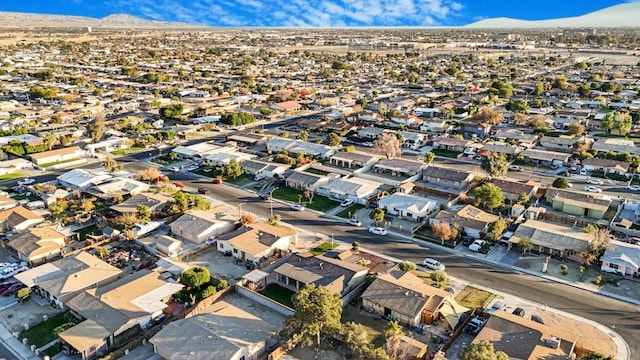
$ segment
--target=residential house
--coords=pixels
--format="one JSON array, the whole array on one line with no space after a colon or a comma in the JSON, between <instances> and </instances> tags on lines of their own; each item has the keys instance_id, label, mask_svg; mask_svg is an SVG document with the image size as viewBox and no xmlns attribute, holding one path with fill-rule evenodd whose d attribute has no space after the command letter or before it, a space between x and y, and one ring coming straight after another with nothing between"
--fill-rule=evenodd
<instances>
[{"instance_id":1,"label":"residential house","mask_svg":"<svg viewBox=\"0 0 640 360\"><path fill-rule=\"evenodd\" d=\"M610 159L598 158L591 158L589 159L585 159L581 161L582 169L592 172L594 171L601 172L605 175L609 174L613 174L623 176L628 176L629 170L631 164L629 162Z\"/></svg>"},{"instance_id":2,"label":"residential house","mask_svg":"<svg viewBox=\"0 0 640 360\"><path fill-rule=\"evenodd\" d=\"M45 227L30 228L8 242L8 247L16 252L18 256L22 261L26 261L32 264L39 264L59 256L65 245L65 235L60 233L52 228L45 225Z\"/></svg>"},{"instance_id":3,"label":"residential house","mask_svg":"<svg viewBox=\"0 0 640 360\"><path fill-rule=\"evenodd\" d=\"M275 137L268 139L266 143L268 153L280 153L294 146L295 141L296 142L300 140L278 137Z\"/></svg>"},{"instance_id":4,"label":"residential house","mask_svg":"<svg viewBox=\"0 0 640 360\"><path fill-rule=\"evenodd\" d=\"M425 132L443 134L450 132L453 126L448 123L445 119L435 118L430 118L428 119L424 119L420 127L420 131Z\"/></svg>"},{"instance_id":5,"label":"residential house","mask_svg":"<svg viewBox=\"0 0 640 360\"><path fill-rule=\"evenodd\" d=\"M13 208L13 207L17 206L17 202L11 198L7 196L3 195L0 195L0 211L1 211Z\"/></svg>"},{"instance_id":6,"label":"residential house","mask_svg":"<svg viewBox=\"0 0 640 360\"><path fill-rule=\"evenodd\" d=\"M129 178L117 177L117 176L105 182L89 188L85 190L85 192L98 198L105 200L109 200L120 197L133 196L149 190L150 188L149 184Z\"/></svg>"},{"instance_id":7,"label":"residential house","mask_svg":"<svg viewBox=\"0 0 640 360\"><path fill-rule=\"evenodd\" d=\"M125 343L133 337L143 332L152 321L160 317L171 296L182 289L184 286L172 280L165 280L164 276L159 273L144 269L127 276L105 286L86 290L67 302L67 306L71 309L72 313L85 320L58 335L64 345L79 351L83 360L100 354L114 347Z\"/></svg>"},{"instance_id":8,"label":"residential house","mask_svg":"<svg viewBox=\"0 0 640 360\"><path fill-rule=\"evenodd\" d=\"M474 174L461 170L436 166L430 166L423 172L422 181L426 183L426 187L433 187L444 190L449 190L456 193L464 191L471 185L475 176Z\"/></svg>"},{"instance_id":9,"label":"residential house","mask_svg":"<svg viewBox=\"0 0 640 360\"><path fill-rule=\"evenodd\" d=\"M498 129L493 137L496 139L506 141L515 141L519 145L525 148L529 148L533 147L538 140L538 135L526 133L520 130L512 129Z\"/></svg>"},{"instance_id":10,"label":"residential house","mask_svg":"<svg viewBox=\"0 0 640 360\"><path fill-rule=\"evenodd\" d=\"M371 126L373 127L366 127L362 128L357 131L357 135L361 138L369 140L374 140L378 138L381 134L387 131L386 129Z\"/></svg>"},{"instance_id":11,"label":"residential house","mask_svg":"<svg viewBox=\"0 0 640 360\"><path fill-rule=\"evenodd\" d=\"M285 180L286 186L295 189L306 191L316 192L320 187L326 185L331 181L335 179L335 176L328 176L298 171L293 171Z\"/></svg>"},{"instance_id":12,"label":"residential house","mask_svg":"<svg viewBox=\"0 0 640 360\"><path fill-rule=\"evenodd\" d=\"M302 108L301 104L296 101L284 101L286 102L281 102L273 104L271 107L274 110L284 112L288 114L301 110Z\"/></svg>"},{"instance_id":13,"label":"residential house","mask_svg":"<svg viewBox=\"0 0 640 360\"><path fill-rule=\"evenodd\" d=\"M113 178L111 174L101 171L85 169L73 169L57 177L57 180L61 186L69 190L83 190L104 183Z\"/></svg>"},{"instance_id":14,"label":"residential house","mask_svg":"<svg viewBox=\"0 0 640 360\"><path fill-rule=\"evenodd\" d=\"M187 146L181 146L175 147L172 151L178 158L185 159L189 159L204 158L208 155L213 153L222 152L227 152L235 150L233 147L216 145L205 141Z\"/></svg>"},{"instance_id":15,"label":"residential house","mask_svg":"<svg viewBox=\"0 0 640 360\"><path fill-rule=\"evenodd\" d=\"M267 162L258 160L244 160L240 162L240 166L243 170L245 174L253 175L255 176L259 175L267 178L271 178L282 177L287 170L289 169L289 165L282 164L278 163Z\"/></svg>"},{"instance_id":16,"label":"residential house","mask_svg":"<svg viewBox=\"0 0 640 360\"><path fill-rule=\"evenodd\" d=\"M568 332L564 327L541 324L527 318L521 317L498 309L491 315L485 325L475 337L472 343L477 343L485 341L493 345L495 351L504 352L511 359L568 359L576 357L574 353L579 336Z\"/></svg>"},{"instance_id":17,"label":"residential house","mask_svg":"<svg viewBox=\"0 0 640 360\"><path fill-rule=\"evenodd\" d=\"M531 180L525 181L519 181L503 178L492 178L489 182L500 188L506 200L508 200L512 203L520 202L519 201L521 194L526 195L527 199L534 199L537 192L541 184L535 182Z\"/></svg>"},{"instance_id":18,"label":"residential house","mask_svg":"<svg viewBox=\"0 0 640 360\"><path fill-rule=\"evenodd\" d=\"M227 142L234 142L239 145L252 146L265 145L267 141L268 137L266 135L256 134L235 134L227 137Z\"/></svg>"},{"instance_id":19,"label":"residential house","mask_svg":"<svg viewBox=\"0 0 640 360\"><path fill-rule=\"evenodd\" d=\"M96 143L86 145L86 151L89 156L97 156L98 153L104 154L108 154L114 151L128 148L127 144L128 138L120 137L111 137L106 140Z\"/></svg>"},{"instance_id":20,"label":"residential house","mask_svg":"<svg viewBox=\"0 0 640 360\"><path fill-rule=\"evenodd\" d=\"M257 304L246 306L243 301L225 300L219 301L207 308L207 312L184 319L171 322L165 325L163 329L149 340L153 344L154 352L161 358L167 360L196 360L205 359L228 360L257 359L268 349L278 343L278 333L284 322L274 320L279 318L257 308Z\"/></svg>"},{"instance_id":21,"label":"residential house","mask_svg":"<svg viewBox=\"0 0 640 360\"><path fill-rule=\"evenodd\" d=\"M144 192L133 196L126 200L118 204L111 206L110 209L116 211L121 214L137 213L139 205L144 205L148 207L152 214L159 213L165 206L174 201L173 197L165 194L159 193Z\"/></svg>"},{"instance_id":22,"label":"residential house","mask_svg":"<svg viewBox=\"0 0 640 360\"><path fill-rule=\"evenodd\" d=\"M581 124L581 120L576 118L554 117L553 116L552 120L554 124L553 126L557 129L564 130L568 130L570 125L575 124Z\"/></svg>"},{"instance_id":23,"label":"residential house","mask_svg":"<svg viewBox=\"0 0 640 360\"><path fill-rule=\"evenodd\" d=\"M15 232L21 232L44 221L43 217L21 206L17 206L0 212L0 225L2 229Z\"/></svg>"},{"instance_id":24,"label":"residential house","mask_svg":"<svg viewBox=\"0 0 640 360\"><path fill-rule=\"evenodd\" d=\"M143 237L136 239L136 242L140 243L144 248L147 252L156 255L159 253L171 258L175 258L180 256L183 252L183 247L182 249L183 242L180 240L168 235L158 235L154 236Z\"/></svg>"},{"instance_id":25,"label":"residential house","mask_svg":"<svg viewBox=\"0 0 640 360\"><path fill-rule=\"evenodd\" d=\"M288 251L291 244L296 244L298 235L296 230L282 226L274 226L263 222L259 222L245 225L232 232L220 236L216 239L218 251L225 253L230 252L233 257L243 261L249 261L259 263L262 259L266 259L275 254L284 251Z\"/></svg>"},{"instance_id":26,"label":"residential house","mask_svg":"<svg viewBox=\"0 0 640 360\"><path fill-rule=\"evenodd\" d=\"M378 207L382 209L387 213L393 215L409 220L421 223L425 220L427 216L438 208L438 202L432 199L414 195L403 194L398 192L382 197L378 202Z\"/></svg>"},{"instance_id":27,"label":"residential house","mask_svg":"<svg viewBox=\"0 0 640 360\"><path fill-rule=\"evenodd\" d=\"M300 153L306 155L316 158L328 159L332 155L335 153L335 149L331 147L324 145L312 143L300 140L277 138L272 138L267 141L267 151L270 153L279 153L285 150L292 154L296 154Z\"/></svg>"},{"instance_id":28,"label":"residential house","mask_svg":"<svg viewBox=\"0 0 640 360\"><path fill-rule=\"evenodd\" d=\"M471 205L466 205L461 207L459 206L455 209L443 210L439 211L430 221L430 224L444 223L450 226L458 226L462 228L468 236L475 238L481 238L483 233L486 233L489 224L499 219L499 217L488 213Z\"/></svg>"},{"instance_id":29,"label":"residential house","mask_svg":"<svg viewBox=\"0 0 640 360\"><path fill-rule=\"evenodd\" d=\"M317 193L334 199L345 200L352 200L356 203L365 204L370 197L378 193L378 189L383 185L382 183L361 178L352 177L344 179L346 178L337 179L329 183L318 188Z\"/></svg>"},{"instance_id":30,"label":"residential house","mask_svg":"<svg viewBox=\"0 0 640 360\"><path fill-rule=\"evenodd\" d=\"M592 149L596 150L600 152L607 152L611 151L617 153L617 154L628 153L631 155L640 155L640 147L635 146L634 141L625 139L613 138L600 138L592 144Z\"/></svg>"},{"instance_id":31,"label":"residential house","mask_svg":"<svg viewBox=\"0 0 640 360\"><path fill-rule=\"evenodd\" d=\"M607 246L603 255L600 259L601 263L601 271L608 272L613 272L630 276L636 277L640 276L640 247L635 244L631 244L618 241L612 241L609 247Z\"/></svg>"},{"instance_id":32,"label":"residential house","mask_svg":"<svg viewBox=\"0 0 640 360\"><path fill-rule=\"evenodd\" d=\"M238 151L235 151L235 149L225 148L225 151L218 151L212 152L205 156L204 157L204 162L209 166L216 167L220 167L224 166L228 164L233 160L239 163L252 158L255 157L254 155Z\"/></svg>"},{"instance_id":33,"label":"residential house","mask_svg":"<svg viewBox=\"0 0 640 360\"><path fill-rule=\"evenodd\" d=\"M592 142L587 140L587 138L581 137L563 135L559 137L543 136L539 141L539 147L543 150L559 152L566 153L570 154L574 152L574 146L581 142Z\"/></svg>"},{"instance_id":34,"label":"residential house","mask_svg":"<svg viewBox=\"0 0 640 360\"><path fill-rule=\"evenodd\" d=\"M570 215L584 217L598 220L602 220L611 203L611 199L605 196L594 195L587 193L561 189L551 188L546 191L545 197L546 201L552 205L553 209Z\"/></svg>"},{"instance_id":35,"label":"residential house","mask_svg":"<svg viewBox=\"0 0 640 360\"><path fill-rule=\"evenodd\" d=\"M580 252L586 250L593 239L594 235L586 232L582 228L552 223L544 221L529 219L519 225L514 234L509 240L509 248L514 244L518 244L522 238L528 238L535 247L531 250L536 253L545 254L576 260Z\"/></svg>"},{"instance_id":36,"label":"residential house","mask_svg":"<svg viewBox=\"0 0 640 360\"><path fill-rule=\"evenodd\" d=\"M398 158L382 159L374 164L372 168L373 172L387 174L396 177L401 177L406 178L414 176L426 168L428 165L420 161Z\"/></svg>"},{"instance_id":37,"label":"residential house","mask_svg":"<svg viewBox=\"0 0 640 360\"><path fill-rule=\"evenodd\" d=\"M567 164L571 155L571 154L542 150L531 149L525 149L519 154L525 158L525 162L532 164L548 166L553 165L563 166Z\"/></svg>"},{"instance_id":38,"label":"residential house","mask_svg":"<svg viewBox=\"0 0 640 360\"><path fill-rule=\"evenodd\" d=\"M433 139L432 140L434 149L441 149L461 153L468 147L473 143L468 140L459 139L455 139L447 137L438 137Z\"/></svg>"},{"instance_id":39,"label":"residential house","mask_svg":"<svg viewBox=\"0 0 640 360\"><path fill-rule=\"evenodd\" d=\"M424 145L428 137L426 134L419 133L406 131L401 131L398 133L402 135L402 146L410 148L414 150L417 150Z\"/></svg>"},{"instance_id":40,"label":"residential house","mask_svg":"<svg viewBox=\"0 0 640 360\"><path fill-rule=\"evenodd\" d=\"M279 266L270 273L266 283L275 283L296 292L308 285L324 286L332 293L338 294L342 297L365 282L369 269L365 267L357 264L353 264L339 259L335 259L320 255L314 256L309 253L296 253L289 257L285 263Z\"/></svg>"},{"instance_id":41,"label":"residential house","mask_svg":"<svg viewBox=\"0 0 640 360\"><path fill-rule=\"evenodd\" d=\"M375 156L364 153L358 152L350 152L340 151L332 155L329 159L330 164L337 166L349 168L361 168L375 162L378 158Z\"/></svg>"},{"instance_id":42,"label":"residential house","mask_svg":"<svg viewBox=\"0 0 640 360\"><path fill-rule=\"evenodd\" d=\"M16 279L31 289L33 293L45 298L59 308L65 308L67 302L85 290L104 286L115 281L122 275L122 271L95 256L85 252L80 252L51 262L46 263L16 275Z\"/></svg>"},{"instance_id":43,"label":"residential house","mask_svg":"<svg viewBox=\"0 0 640 360\"><path fill-rule=\"evenodd\" d=\"M22 169L29 169L33 168L33 163L25 159L21 158L17 158L13 159L0 161L0 175L14 174Z\"/></svg>"},{"instance_id":44,"label":"residential house","mask_svg":"<svg viewBox=\"0 0 640 360\"><path fill-rule=\"evenodd\" d=\"M79 159L84 156L85 152L84 150L77 146L69 147L43 152L31 154L29 155L31 159L36 165L40 166L64 162L68 162L74 160Z\"/></svg>"},{"instance_id":45,"label":"residential house","mask_svg":"<svg viewBox=\"0 0 640 360\"><path fill-rule=\"evenodd\" d=\"M195 243L200 244L208 240L229 232L235 230L236 226L236 218L225 213L220 213L213 210L208 211L200 210L190 210L170 224L171 233L180 238Z\"/></svg>"},{"instance_id":46,"label":"residential house","mask_svg":"<svg viewBox=\"0 0 640 360\"><path fill-rule=\"evenodd\" d=\"M493 153L504 154L508 160L512 160L523 150L520 146L516 145L510 145L502 143L495 143L491 144L487 143L482 145L481 149L477 151L477 154L481 156L487 156L487 153Z\"/></svg>"},{"instance_id":47,"label":"residential house","mask_svg":"<svg viewBox=\"0 0 640 360\"><path fill-rule=\"evenodd\" d=\"M457 324L459 319L468 309L456 304L451 293L444 290L425 284L422 280L412 273L393 270L388 273L377 277L370 285L361 296L363 308L368 311L410 327L419 327L423 324L431 324L442 317L453 329ZM450 307L457 311L458 316L454 315L449 311Z\"/></svg>"},{"instance_id":48,"label":"residential house","mask_svg":"<svg viewBox=\"0 0 640 360\"><path fill-rule=\"evenodd\" d=\"M487 123L479 123L474 122L470 123L465 123L462 129L463 136L468 137L474 137L483 138L487 136L491 132L492 125Z\"/></svg>"}]
</instances>

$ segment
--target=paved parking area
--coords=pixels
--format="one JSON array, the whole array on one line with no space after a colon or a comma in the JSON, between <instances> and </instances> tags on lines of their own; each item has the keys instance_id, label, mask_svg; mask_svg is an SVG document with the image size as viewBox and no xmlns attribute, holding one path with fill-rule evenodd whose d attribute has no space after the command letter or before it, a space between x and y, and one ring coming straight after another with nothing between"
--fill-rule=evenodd
<instances>
[{"instance_id":1,"label":"paved parking area","mask_svg":"<svg viewBox=\"0 0 640 360\"><path fill-rule=\"evenodd\" d=\"M0 262L3 263L8 263L17 262L17 259L4 247L0 247Z\"/></svg>"},{"instance_id":2,"label":"paved parking area","mask_svg":"<svg viewBox=\"0 0 640 360\"><path fill-rule=\"evenodd\" d=\"M208 268L212 276L220 276L226 279L230 284L234 284L241 279L243 275L249 272L244 265L236 265L233 261L233 257L226 257L221 254L212 246L210 250L206 251L188 259L187 263L191 266L202 266Z\"/></svg>"},{"instance_id":3,"label":"paved parking area","mask_svg":"<svg viewBox=\"0 0 640 360\"><path fill-rule=\"evenodd\" d=\"M40 305L32 300L28 300L25 302L16 304L7 309L0 311L0 323L6 327L11 332L18 332L24 330L25 323L32 326L43 321L43 315L46 315L50 317L60 312L60 309L56 309L49 305Z\"/></svg>"}]
</instances>

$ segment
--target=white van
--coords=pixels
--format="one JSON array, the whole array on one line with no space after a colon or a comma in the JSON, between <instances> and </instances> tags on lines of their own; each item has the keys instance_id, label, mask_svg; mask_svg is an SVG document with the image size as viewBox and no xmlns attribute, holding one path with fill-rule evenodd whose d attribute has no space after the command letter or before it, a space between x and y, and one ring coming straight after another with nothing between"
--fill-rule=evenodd
<instances>
[{"instance_id":1,"label":"white van","mask_svg":"<svg viewBox=\"0 0 640 360\"><path fill-rule=\"evenodd\" d=\"M25 207L30 210L42 209L45 208L45 203L42 201L33 201L26 204Z\"/></svg>"}]
</instances>

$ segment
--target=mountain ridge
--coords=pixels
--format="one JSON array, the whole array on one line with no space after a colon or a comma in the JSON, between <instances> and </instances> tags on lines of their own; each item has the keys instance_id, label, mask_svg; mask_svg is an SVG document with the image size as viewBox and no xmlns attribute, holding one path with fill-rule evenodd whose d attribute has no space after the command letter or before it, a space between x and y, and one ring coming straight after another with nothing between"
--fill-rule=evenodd
<instances>
[{"instance_id":1,"label":"mountain ridge","mask_svg":"<svg viewBox=\"0 0 640 360\"><path fill-rule=\"evenodd\" d=\"M24 24L29 24L29 28L52 28L56 27L61 28L90 27L98 29L109 29L113 28L122 29L146 29L199 28L210 27L206 25L192 24L180 22L148 20L137 17L133 15L121 13L111 14L101 18L71 15L45 14L28 13L0 11L0 28L24 28Z\"/></svg>"}]
</instances>

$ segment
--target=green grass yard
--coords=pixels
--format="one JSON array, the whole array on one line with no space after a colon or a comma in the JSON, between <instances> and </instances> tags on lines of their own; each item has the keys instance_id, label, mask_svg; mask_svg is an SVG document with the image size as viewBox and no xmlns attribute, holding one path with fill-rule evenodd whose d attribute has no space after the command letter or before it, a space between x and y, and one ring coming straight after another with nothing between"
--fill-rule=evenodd
<instances>
[{"instance_id":1,"label":"green grass yard","mask_svg":"<svg viewBox=\"0 0 640 360\"><path fill-rule=\"evenodd\" d=\"M272 284L267 285L267 287L261 291L259 293L277 302L290 308L293 308L292 297L295 293L292 291L281 286L277 284L272 283Z\"/></svg>"},{"instance_id":2,"label":"green grass yard","mask_svg":"<svg viewBox=\"0 0 640 360\"><path fill-rule=\"evenodd\" d=\"M20 173L10 173L12 174L8 174L0 175L0 181L6 180L10 180L22 177L22 174Z\"/></svg>"},{"instance_id":3,"label":"green grass yard","mask_svg":"<svg viewBox=\"0 0 640 360\"><path fill-rule=\"evenodd\" d=\"M111 152L111 154L116 155L124 155L128 153L133 153L141 151L145 149L146 148L140 147L130 147L132 148L124 149L119 149Z\"/></svg>"},{"instance_id":4,"label":"green grass yard","mask_svg":"<svg viewBox=\"0 0 640 360\"><path fill-rule=\"evenodd\" d=\"M347 219L349 218L349 213L354 214L366 206L359 204L354 204L337 213L336 216Z\"/></svg>"},{"instance_id":5,"label":"green grass yard","mask_svg":"<svg viewBox=\"0 0 640 360\"><path fill-rule=\"evenodd\" d=\"M309 201L304 195L304 191L289 188L285 187L281 187L272 192L274 198L286 201L293 203L298 203L299 195L302 196L301 204L310 209L311 209L323 212L329 211L339 205L339 203L335 201L331 200L326 197L319 195L315 195L311 203Z\"/></svg>"},{"instance_id":6,"label":"green grass yard","mask_svg":"<svg viewBox=\"0 0 640 360\"><path fill-rule=\"evenodd\" d=\"M329 174L329 173L325 171L312 168L307 168L307 169L303 171L309 173L323 176Z\"/></svg>"},{"instance_id":7,"label":"green grass yard","mask_svg":"<svg viewBox=\"0 0 640 360\"><path fill-rule=\"evenodd\" d=\"M459 292L455 298L458 304L470 308L486 308L496 296L496 294L483 290L471 286L467 286L460 292Z\"/></svg>"},{"instance_id":8,"label":"green grass yard","mask_svg":"<svg viewBox=\"0 0 640 360\"><path fill-rule=\"evenodd\" d=\"M223 181L232 184L239 186L241 186L248 183L253 181L253 176L246 174L244 174L237 177L238 178L226 177L228 176L223 177Z\"/></svg>"},{"instance_id":9,"label":"green grass yard","mask_svg":"<svg viewBox=\"0 0 640 360\"><path fill-rule=\"evenodd\" d=\"M56 339L58 335L54 333L54 329L59 326L68 322L69 318L73 317L68 311L66 312L60 313L50 318L46 321L38 324L22 332L20 338L27 338L30 345L34 345L38 348Z\"/></svg>"},{"instance_id":10,"label":"green grass yard","mask_svg":"<svg viewBox=\"0 0 640 360\"><path fill-rule=\"evenodd\" d=\"M338 247L338 245L334 243L330 242L325 242L320 245L309 250L309 252L313 254L314 255L320 255L325 254L325 253Z\"/></svg>"},{"instance_id":11,"label":"green grass yard","mask_svg":"<svg viewBox=\"0 0 640 360\"><path fill-rule=\"evenodd\" d=\"M442 149L433 149L432 152L437 156L452 158L457 158L460 153L460 152L453 151Z\"/></svg>"},{"instance_id":12,"label":"green grass yard","mask_svg":"<svg viewBox=\"0 0 640 360\"><path fill-rule=\"evenodd\" d=\"M82 159L77 158L75 159L72 159L61 161L47 163L39 165L38 166L38 167L43 168L49 167L51 166L58 165L74 162Z\"/></svg>"}]
</instances>

